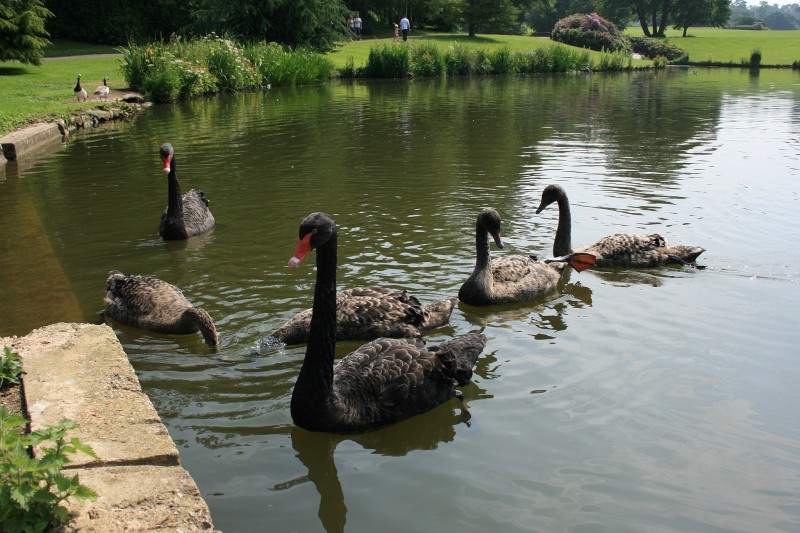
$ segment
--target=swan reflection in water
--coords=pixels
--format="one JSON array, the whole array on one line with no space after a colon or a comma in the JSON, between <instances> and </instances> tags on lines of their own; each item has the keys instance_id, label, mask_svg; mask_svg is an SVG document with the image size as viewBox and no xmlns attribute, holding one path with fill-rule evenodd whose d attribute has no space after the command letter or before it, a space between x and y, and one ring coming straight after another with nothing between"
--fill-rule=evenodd
<instances>
[{"instance_id":1,"label":"swan reflection in water","mask_svg":"<svg viewBox=\"0 0 800 533\"><path fill-rule=\"evenodd\" d=\"M275 485L272 490L286 490L309 481L313 483L320 496L318 516L327 533L336 533L345 531L347 508L333 453L340 442L350 440L379 455L402 457L415 450L435 450L442 444L453 441L456 434L456 426L460 424L469 425L470 414L456 402L450 402L431 411L378 430L356 435L344 435L308 431L292 425L290 435L296 456L308 470L308 474ZM465 402L486 396L485 392L473 382L462 388Z\"/></svg>"}]
</instances>

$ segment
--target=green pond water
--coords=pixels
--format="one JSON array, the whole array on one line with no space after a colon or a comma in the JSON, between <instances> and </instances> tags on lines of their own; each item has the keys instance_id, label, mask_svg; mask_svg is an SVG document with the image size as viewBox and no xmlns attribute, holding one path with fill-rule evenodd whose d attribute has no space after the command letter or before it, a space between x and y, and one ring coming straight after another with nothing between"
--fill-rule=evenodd
<instances>
[{"instance_id":1,"label":"green pond water","mask_svg":"<svg viewBox=\"0 0 800 533\"><path fill-rule=\"evenodd\" d=\"M227 533L313 531L763 532L800 530L800 285L800 74L788 70L672 69L636 73L348 83L235 95L148 109L135 120L75 135L59 152L0 172L0 335L22 334L55 321L99 321L108 270L153 275L178 286L194 304L205 308L217 322L222 349L212 354L199 335L171 336L111 324L211 509L215 526ZM556 292L528 304L484 309L458 305L449 325L425 335L432 343L466 332L484 332L490 339L466 390L469 417L454 402L384 430L346 437L309 433L294 427L288 410L292 388L304 355L304 346L258 349L262 337L311 303L315 270L311 261L289 271L300 219L318 209L333 214L339 225L339 287L382 286L408 290L425 302L455 295L474 266L474 223L479 209L491 205L503 215L505 248L491 253L550 255L557 217L555 206L535 216L542 189L559 182L570 195L575 246L615 232L660 233L668 242L703 246L702 270L680 268L568 272ZM168 193L157 150L163 141L174 144L181 186L205 190L218 226L205 235L182 242L162 242L157 231ZM358 343L340 343L336 351L343 356Z\"/></svg>"}]
</instances>

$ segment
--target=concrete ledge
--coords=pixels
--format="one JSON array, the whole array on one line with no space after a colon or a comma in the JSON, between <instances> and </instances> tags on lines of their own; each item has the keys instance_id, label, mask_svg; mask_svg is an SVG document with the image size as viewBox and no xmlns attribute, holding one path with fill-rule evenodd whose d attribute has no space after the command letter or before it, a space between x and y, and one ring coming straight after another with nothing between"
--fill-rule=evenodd
<instances>
[{"instance_id":1,"label":"concrete ledge","mask_svg":"<svg viewBox=\"0 0 800 533\"><path fill-rule=\"evenodd\" d=\"M79 475L80 483L92 487L100 497L80 506L73 503L67 507L75 517L64 531L87 532L172 531L208 531L213 529L208 509L191 477L181 467L165 467L148 466L144 467L116 467L80 470Z\"/></svg>"},{"instance_id":2,"label":"concrete ledge","mask_svg":"<svg viewBox=\"0 0 800 533\"><path fill-rule=\"evenodd\" d=\"M68 473L77 473L82 483L94 489L100 496L98 500L70 509L78 513L63 531L141 531L159 529L183 531L212 530L213 526L208 508L192 478L180 465L178 451L148 397L143 393L132 366L112 329L105 325L58 323L34 330L26 336L12 339L11 349L21 356L23 367L23 391L32 431L50 426L65 418L75 421L80 426L68 435L92 447L98 456L97 460L83 454L74 454Z\"/></svg>"},{"instance_id":3,"label":"concrete ledge","mask_svg":"<svg viewBox=\"0 0 800 533\"><path fill-rule=\"evenodd\" d=\"M24 375L24 388L32 431L52 425L65 418L75 421L79 426L74 435L93 448L100 458L99 463L119 465L129 464L179 465L177 449L149 399L141 390L137 377L112 329L106 325L70 324L60 323L37 329L18 341L14 348L22 358ZM82 454L74 458L74 465L86 465L94 460Z\"/></svg>"},{"instance_id":4,"label":"concrete ledge","mask_svg":"<svg viewBox=\"0 0 800 533\"><path fill-rule=\"evenodd\" d=\"M11 133L0 139L0 146L6 159L11 160L16 160L20 157L39 148L52 143L60 143L63 136L56 123L40 123Z\"/></svg>"}]
</instances>

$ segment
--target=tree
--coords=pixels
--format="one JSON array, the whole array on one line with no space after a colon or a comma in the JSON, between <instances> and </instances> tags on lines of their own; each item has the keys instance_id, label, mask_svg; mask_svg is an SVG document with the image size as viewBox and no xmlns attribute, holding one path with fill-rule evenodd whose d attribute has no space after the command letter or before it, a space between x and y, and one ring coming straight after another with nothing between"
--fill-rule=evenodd
<instances>
[{"instance_id":1,"label":"tree","mask_svg":"<svg viewBox=\"0 0 800 533\"><path fill-rule=\"evenodd\" d=\"M697 17L703 20L714 20L714 11L719 4L726 4L730 10L730 0L597 0L604 16L618 24L624 21L628 16L633 15L638 19L644 35L648 37L663 37L670 19L678 13L678 5L686 5L686 10L694 13L693 20L689 23L696 24ZM694 10L695 5L698 6L698 11ZM725 16L726 21L730 11Z\"/></svg>"},{"instance_id":2,"label":"tree","mask_svg":"<svg viewBox=\"0 0 800 533\"><path fill-rule=\"evenodd\" d=\"M731 15L731 4L730 0L674 0L675 4L674 9L674 29L683 29L683 37L686 37L688 28L692 26L705 25L713 27L724 27L727 23Z\"/></svg>"},{"instance_id":3,"label":"tree","mask_svg":"<svg viewBox=\"0 0 800 533\"><path fill-rule=\"evenodd\" d=\"M45 20L54 15L43 5L42 0L4 0L0 5L0 61L17 60L23 63L39 66L43 57L43 49L50 45L49 34L45 29Z\"/></svg>"},{"instance_id":4,"label":"tree","mask_svg":"<svg viewBox=\"0 0 800 533\"><path fill-rule=\"evenodd\" d=\"M336 42L346 39L349 35L347 24L349 10L341 0L198 0L199 8L193 13L197 21L188 28L200 32L214 31L222 35L227 34L242 39L264 40L277 42L293 47L308 46L317 50L324 51L332 49Z\"/></svg>"}]
</instances>

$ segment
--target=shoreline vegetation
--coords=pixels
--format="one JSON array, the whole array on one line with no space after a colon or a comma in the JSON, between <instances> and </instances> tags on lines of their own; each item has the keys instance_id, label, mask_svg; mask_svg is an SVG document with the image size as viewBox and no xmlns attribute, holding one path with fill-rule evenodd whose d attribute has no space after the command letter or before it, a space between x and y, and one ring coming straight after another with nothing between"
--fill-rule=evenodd
<instances>
[{"instance_id":1,"label":"shoreline vegetation","mask_svg":"<svg viewBox=\"0 0 800 533\"><path fill-rule=\"evenodd\" d=\"M668 63L662 59L636 59L624 53L598 52L557 43L546 38L505 35L486 35L470 38L465 34L428 34L416 32L406 44L388 38L370 38L344 43L332 53L322 54L306 49L289 50L273 43L240 44L230 39L214 35L188 40L176 37L166 41L117 48L59 41L45 52L48 58L81 54L97 54L45 61L40 68L0 61L0 89L5 101L0 112L0 136L38 121L65 119L91 108L107 109L115 102L102 102L91 95L106 75L111 78L112 93L121 89L140 92L153 102L174 102L222 92L257 90L272 86L316 84L336 79L384 78L407 79L447 76L502 75L523 75L539 73L615 71L663 67ZM686 38L669 33L666 42L682 47L687 53L682 65L751 68L755 67L800 68L800 31L762 32L697 28ZM78 73L90 95L89 102L76 102L71 93ZM113 50L118 53L113 56L104 55Z\"/></svg>"}]
</instances>

